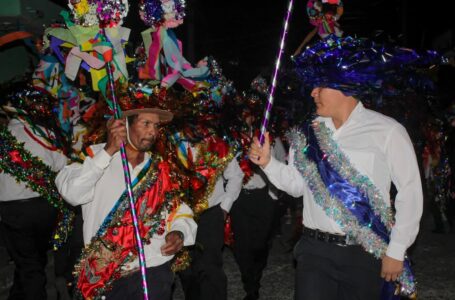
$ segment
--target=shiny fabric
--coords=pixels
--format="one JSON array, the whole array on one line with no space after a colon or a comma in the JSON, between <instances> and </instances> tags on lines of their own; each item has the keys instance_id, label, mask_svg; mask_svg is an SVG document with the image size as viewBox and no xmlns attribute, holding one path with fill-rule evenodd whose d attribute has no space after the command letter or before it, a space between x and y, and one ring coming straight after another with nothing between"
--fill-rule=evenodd
<instances>
[{"instance_id":1,"label":"shiny fabric","mask_svg":"<svg viewBox=\"0 0 455 300\"><path fill-rule=\"evenodd\" d=\"M119 210L121 202L128 201L125 192L120 198L104 222L82 259L86 261L83 264L84 268L81 271L77 280L77 286L84 298L93 298L101 290L114 280L120 277L120 267L127 261L137 256L133 230L135 229L131 225L131 211L127 209L123 211ZM150 233L151 227L147 225L146 220L155 214L157 210L163 203L166 198L165 194L172 188L169 173L169 166L165 163L159 163L158 168L157 181L150 187L136 200L135 207L138 215L140 234L143 239L147 240ZM155 168L147 164L144 170ZM122 214L119 221L115 215ZM145 206L147 209L143 212L141 208ZM134 182L133 184L140 182L140 179ZM97 246L90 247L95 244Z\"/></svg>"},{"instance_id":2,"label":"shiny fabric","mask_svg":"<svg viewBox=\"0 0 455 300\"><path fill-rule=\"evenodd\" d=\"M390 239L388 230L379 217L375 215L369 203L368 196L361 193L357 187L352 185L337 172L334 169L325 158L326 157L319 146L312 126L303 126L302 128L307 136L308 144L306 154L308 158L314 162L317 166L319 173L331 196L341 201L345 208L355 216L360 225L370 227L372 231L387 243ZM400 295L394 295L396 287L395 282L388 282L384 281L381 296L381 300L400 300ZM405 259L404 264L404 268L410 269L409 261Z\"/></svg>"}]
</instances>

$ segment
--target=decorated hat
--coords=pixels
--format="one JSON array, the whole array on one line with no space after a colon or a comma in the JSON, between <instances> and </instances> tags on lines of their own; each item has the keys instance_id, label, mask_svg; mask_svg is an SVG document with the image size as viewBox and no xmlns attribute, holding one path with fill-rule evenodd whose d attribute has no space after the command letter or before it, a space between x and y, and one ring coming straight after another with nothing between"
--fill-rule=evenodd
<instances>
[{"instance_id":1,"label":"decorated hat","mask_svg":"<svg viewBox=\"0 0 455 300\"><path fill-rule=\"evenodd\" d=\"M120 88L117 95L118 99L118 103L122 111L122 116L126 117L142 113L153 113L158 115L161 123L167 123L173 120L173 114L166 105L169 101L166 99L173 96L167 95L164 90L158 88L156 89L148 89L139 84L131 84L131 83L126 86Z\"/></svg>"},{"instance_id":2,"label":"decorated hat","mask_svg":"<svg viewBox=\"0 0 455 300\"><path fill-rule=\"evenodd\" d=\"M430 69L443 62L442 57L434 51L428 51L420 53L411 49L380 44L368 39L359 39L351 37L340 38L332 35L307 48L302 54L295 58L296 71L303 85L308 88L321 87L328 87L342 91L346 95L359 97L359 98L375 96L395 96L405 92L431 93L434 88L433 82L428 75Z\"/></svg>"},{"instance_id":3,"label":"decorated hat","mask_svg":"<svg viewBox=\"0 0 455 300\"><path fill-rule=\"evenodd\" d=\"M7 115L25 115L33 119L44 121L55 116L54 109L56 106L57 100L50 95L46 90L36 87L24 82L18 82L6 87L1 87L4 102L1 108Z\"/></svg>"}]
</instances>

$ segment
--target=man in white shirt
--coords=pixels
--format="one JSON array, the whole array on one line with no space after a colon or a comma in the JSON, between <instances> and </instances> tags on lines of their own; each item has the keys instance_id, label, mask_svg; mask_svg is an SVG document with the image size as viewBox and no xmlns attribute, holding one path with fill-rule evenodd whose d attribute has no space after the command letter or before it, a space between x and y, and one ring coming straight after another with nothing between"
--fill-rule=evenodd
<instances>
[{"instance_id":1,"label":"man in white shirt","mask_svg":"<svg viewBox=\"0 0 455 300\"><path fill-rule=\"evenodd\" d=\"M185 246L194 244L197 226L193 219L191 209L179 200L179 191L170 173L168 164L150 151L158 135L159 126L172 120L172 113L155 108L139 108L124 111L125 118L109 122L107 143L91 146L88 150L89 155L82 164L72 164L63 169L57 176L56 183L63 197L72 205L82 205L84 243L86 248L78 265L77 291L85 298L103 296L107 299L143 299L143 294L131 214L125 191L124 175L121 155L119 151L121 143L126 143L126 149L141 236L144 242L144 248L149 299L170 299L174 276L171 270L170 260Z\"/></svg>"},{"instance_id":2,"label":"man in white shirt","mask_svg":"<svg viewBox=\"0 0 455 300\"><path fill-rule=\"evenodd\" d=\"M227 278L223 268L224 231L226 218L237 198L242 187L243 173L236 158L235 149L221 138L212 135L196 143L182 142L187 152L186 158L192 161L188 163L192 172L205 177L204 192L201 194L194 190L193 201L206 207L197 218L198 225L195 248L191 250L191 264L189 268L181 273L182 284L186 300L196 300L227 299Z\"/></svg>"},{"instance_id":3,"label":"man in white shirt","mask_svg":"<svg viewBox=\"0 0 455 300\"><path fill-rule=\"evenodd\" d=\"M48 202L45 196L39 193L37 189L33 189L29 186L39 186L43 191L48 188L46 180L52 183L56 172L65 166L67 161L67 157L48 142L56 138L51 131L34 123L30 123L30 114L25 117L16 116L10 120L7 128L0 127L2 140L0 154L3 163L8 162L8 157L12 157L11 164L16 163L23 166L13 165L0 167L0 227L9 253L16 266L13 285L10 290L9 299L47 299L46 292L46 276L45 269L47 261L47 252L50 248L52 232L55 228L57 209ZM44 163L49 169L48 173L42 173L43 184L35 183L33 175L28 172L37 173L42 169L38 170L34 163L39 164ZM22 158L30 155L28 168ZM2 134L7 134L16 141L13 142ZM23 179L22 174L28 174L29 181ZM14 143L24 143L22 147Z\"/></svg>"},{"instance_id":4,"label":"man in white shirt","mask_svg":"<svg viewBox=\"0 0 455 300\"><path fill-rule=\"evenodd\" d=\"M303 82L313 86L311 94L314 100L318 117L312 122L290 132L291 147L288 165L278 162L270 155L268 133L262 147L256 138L250 152L250 159L261 167L272 183L278 188L295 197L304 197L303 219L304 229L301 239L294 249L294 254L297 261L295 299L377 299L381 296L395 294L395 285L389 282L398 282L402 293L411 294L415 292L413 277L405 252L414 241L418 232L422 209L422 190L418 166L412 143L404 127L394 120L381 114L365 108L357 98L369 95L379 81L372 80L370 72L378 61L386 76L392 74L397 81L399 76L391 70L385 59L381 65L381 52L369 43L365 48L351 40L322 41L303 53L299 61ZM394 217L389 193L392 181L398 192L393 204L395 209ZM358 52L370 59L352 65L349 59L358 59Z\"/></svg>"},{"instance_id":5,"label":"man in white shirt","mask_svg":"<svg viewBox=\"0 0 455 300\"><path fill-rule=\"evenodd\" d=\"M262 170L247 160L251 166L251 176L245 176L241 192L238 198L234 203L231 212L231 217L232 231L234 236L233 251L235 259L239 267L244 290L246 294L243 300L254 300L259 299L259 295L260 283L263 271L267 265L267 261L272 238L273 226L275 221L274 216L277 208L276 201L278 198L278 192L275 187L271 184ZM279 161L284 161L286 155L285 150L280 138L276 137L271 149L272 155ZM249 135L246 138L251 141L253 134L253 124L257 117L248 109L244 109L243 117L248 128Z\"/></svg>"}]
</instances>

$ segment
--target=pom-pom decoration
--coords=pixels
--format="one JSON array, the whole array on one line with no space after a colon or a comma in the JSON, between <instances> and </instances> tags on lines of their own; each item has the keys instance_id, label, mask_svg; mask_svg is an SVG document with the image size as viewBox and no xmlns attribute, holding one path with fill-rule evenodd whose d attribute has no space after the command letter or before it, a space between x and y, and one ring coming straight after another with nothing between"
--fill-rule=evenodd
<instances>
[{"instance_id":1,"label":"pom-pom decoration","mask_svg":"<svg viewBox=\"0 0 455 300\"><path fill-rule=\"evenodd\" d=\"M68 5L72 13L74 23L86 27L99 25L101 28L108 27L114 27L122 24L124 19L128 13L129 5L127 0L70 0Z\"/></svg>"},{"instance_id":2,"label":"pom-pom decoration","mask_svg":"<svg viewBox=\"0 0 455 300\"><path fill-rule=\"evenodd\" d=\"M185 16L185 0L142 0L140 7L140 15L145 24L153 28L157 28L161 26L168 28L174 28L182 24Z\"/></svg>"}]
</instances>

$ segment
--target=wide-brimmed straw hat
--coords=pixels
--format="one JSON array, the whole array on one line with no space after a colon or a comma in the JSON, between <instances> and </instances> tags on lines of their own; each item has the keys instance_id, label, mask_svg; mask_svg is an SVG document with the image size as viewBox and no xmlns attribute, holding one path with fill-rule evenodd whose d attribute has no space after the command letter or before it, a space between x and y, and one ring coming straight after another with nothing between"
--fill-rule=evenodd
<instances>
[{"instance_id":1,"label":"wide-brimmed straw hat","mask_svg":"<svg viewBox=\"0 0 455 300\"><path fill-rule=\"evenodd\" d=\"M151 107L147 108L147 107L144 108L140 108L132 109L125 111L122 112L122 115L126 117L134 115L141 113L153 113L158 115L159 117L160 123L167 123L173 120L173 113L170 112L162 109Z\"/></svg>"}]
</instances>

